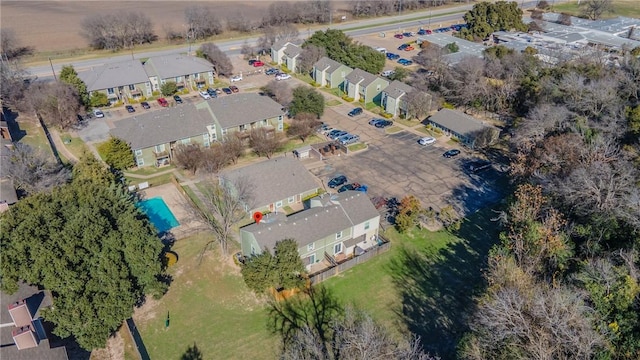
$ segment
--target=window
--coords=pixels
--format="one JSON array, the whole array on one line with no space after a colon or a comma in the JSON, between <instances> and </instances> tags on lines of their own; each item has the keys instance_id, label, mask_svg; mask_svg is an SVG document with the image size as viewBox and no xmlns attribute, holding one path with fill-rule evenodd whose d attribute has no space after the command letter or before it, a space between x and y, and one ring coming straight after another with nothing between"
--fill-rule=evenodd
<instances>
[{"instance_id":1,"label":"window","mask_svg":"<svg viewBox=\"0 0 640 360\"><path fill-rule=\"evenodd\" d=\"M293 196L294 197L289 197L288 199L288 203L291 204L295 202L295 197Z\"/></svg>"},{"instance_id":2,"label":"window","mask_svg":"<svg viewBox=\"0 0 640 360\"><path fill-rule=\"evenodd\" d=\"M283 202L281 201L279 201L275 204L276 208L281 208L283 206Z\"/></svg>"},{"instance_id":3,"label":"window","mask_svg":"<svg viewBox=\"0 0 640 360\"><path fill-rule=\"evenodd\" d=\"M150 82L146 82L146 87L149 88L151 87L151 83Z\"/></svg>"},{"instance_id":4,"label":"window","mask_svg":"<svg viewBox=\"0 0 640 360\"><path fill-rule=\"evenodd\" d=\"M108 88L107 90L108 94L114 94L114 88Z\"/></svg>"},{"instance_id":5,"label":"window","mask_svg":"<svg viewBox=\"0 0 640 360\"><path fill-rule=\"evenodd\" d=\"M157 153L164 152L165 150L165 144L160 144L162 145L156 145L155 148L155 152Z\"/></svg>"},{"instance_id":6,"label":"window","mask_svg":"<svg viewBox=\"0 0 640 360\"><path fill-rule=\"evenodd\" d=\"M278 124L278 130L281 131L283 130L283 124L284 123L280 122Z\"/></svg>"},{"instance_id":7,"label":"window","mask_svg":"<svg viewBox=\"0 0 640 360\"><path fill-rule=\"evenodd\" d=\"M368 221L366 222L365 222L364 226L364 230L368 230L370 227L370 222Z\"/></svg>"},{"instance_id":8,"label":"window","mask_svg":"<svg viewBox=\"0 0 640 360\"><path fill-rule=\"evenodd\" d=\"M222 133L223 137L225 135L227 135L227 129L225 128L223 130L222 128Z\"/></svg>"},{"instance_id":9,"label":"window","mask_svg":"<svg viewBox=\"0 0 640 360\"><path fill-rule=\"evenodd\" d=\"M251 253L252 255L256 255L256 251L253 245L251 245Z\"/></svg>"},{"instance_id":10,"label":"window","mask_svg":"<svg viewBox=\"0 0 640 360\"><path fill-rule=\"evenodd\" d=\"M379 83L376 88L377 91L380 91L381 87L381 86Z\"/></svg>"},{"instance_id":11,"label":"window","mask_svg":"<svg viewBox=\"0 0 640 360\"><path fill-rule=\"evenodd\" d=\"M247 129L247 125L245 124L239 126L240 131L246 131Z\"/></svg>"},{"instance_id":12,"label":"window","mask_svg":"<svg viewBox=\"0 0 640 360\"><path fill-rule=\"evenodd\" d=\"M334 254L337 254L342 252L342 243L339 243L334 245Z\"/></svg>"},{"instance_id":13,"label":"window","mask_svg":"<svg viewBox=\"0 0 640 360\"><path fill-rule=\"evenodd\" d=\"M182 139L181 142L183 144L189 144L191 143L191 139L189 138L185 139Z\"/></svg>"},{"instance_id":14,"label":"window","mask_svg":"<svg viewBox=\"0 0 640 360\"><path fill-rule=\"evenodd\" d=\"M144 165L144 159L141 157L137 157L136 160L137 166L140 167Z\"/></svg>"},{"instance_id":15,"label":"window","mask_svg":"<svg viewBox=\"0 0 640 360\"><path fill-rule=\"evenodd\" d=\"M205 147L209 147L210 145L209 135L207 134L203 134L203 146Z\"/></svg>"},{"instance_id":16,"label":"window","mask_svg":"<svg viewBox=\"0 0 640 360\"><path fill-rule=\"evenodd\" d=\"M337 233L336 234L336 239L338 239L342 238L343 234L343 232L341 231Z\"/></svg>"},{"instance_id":17,"label":"window","mask_svg":"<svg viewBox=\"0 0 640 360\"><path fill-rule=\"evenodd\" d=\"M314 243L311 243L307 245L307 251L313 251L315 248Z\"/></svg>"},{"instance_id":18,"label":"window","mask_svg":"<svg viewBox=\"0 0 640 360\"><path fill-rule=\"evenodd\" d=\"M128 85L130 91L136 90L135 89L135 85L131 84L132 85Z\"/></svg>"},{"instance_id":19,"label":"window","mask_svg":"<svg viewBox=\"0 0 640 360\"><path fill-rule=\"evenodd\" d=\"M309 259L309 264L311 265L315 263L316 261L315 254L313 254L308 257Z\"/></svg>"},{"instance_id":20,"label":"window","mask_svg":"<svg viewBox=\"0 0 640 360\"><path fill-rule=\"evenodd\" d=\"M137 149L136 151L135 149L135 154L136 156L140 156L142 155L142 151L141 149Z\"/></svg>"}]
</instances>

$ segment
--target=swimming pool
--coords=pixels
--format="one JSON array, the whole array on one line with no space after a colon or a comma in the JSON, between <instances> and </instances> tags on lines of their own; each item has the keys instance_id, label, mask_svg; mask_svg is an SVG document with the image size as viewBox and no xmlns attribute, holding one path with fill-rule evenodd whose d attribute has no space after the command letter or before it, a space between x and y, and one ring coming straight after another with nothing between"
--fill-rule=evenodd
<instances>
[{"instance_id":1,"label":"swimming pool","mask_svg":"<svg viewBox=\"0 0 640 360\"><path fill-rule=\"evenodd\" d=\"M161 197L156 197L150 199L144 200L137 203L137 206L146 214L153 225L155 226L159 233L165 232L179 225L179 223L164 201Z\"/></svg>"}]
</instances>

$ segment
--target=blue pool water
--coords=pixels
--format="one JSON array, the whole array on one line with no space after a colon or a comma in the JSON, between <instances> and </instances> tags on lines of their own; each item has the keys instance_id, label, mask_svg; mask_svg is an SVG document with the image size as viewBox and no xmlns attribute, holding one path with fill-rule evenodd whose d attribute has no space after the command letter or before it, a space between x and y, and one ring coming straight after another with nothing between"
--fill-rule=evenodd
<instances>
[{"instance_id":1,"label":"blue pool water","mask_svg":"<svg viewBox=\"0 0 640 360\"><path fill-rule=\"evenodd\" d=\"M153 225L155 226L159 233L165 232L179 225L179 223L166 204L161 197L156 197L138 202L137 206L147 215Z\"/></svg>"}]
</instances>

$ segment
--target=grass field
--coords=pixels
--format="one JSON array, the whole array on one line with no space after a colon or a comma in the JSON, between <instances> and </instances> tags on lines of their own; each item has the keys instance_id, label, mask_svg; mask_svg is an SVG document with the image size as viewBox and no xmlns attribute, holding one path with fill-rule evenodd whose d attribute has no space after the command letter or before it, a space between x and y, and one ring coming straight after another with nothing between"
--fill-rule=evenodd
<instances>
[{"instance_id":1,"label":"grass field","mask_svg":"<svg viewBox=\"0 0 640 360\"><path fill-rule=\"evenodd\" d=\"M344 303L353 303L369 312L396 336L409 330L421 335L427 349L449 359L457 341L464 331L464 320L473 304L472 298L482 287L482 272L488 250L497 238L496 229L489 221L492 211L485 210L472 216L464 222L457 236L446 232L414 231L403 236L392 229L386 232L393 244L390 251L355 267L323 283ZM217 252L209 252L198 265L199 252L210 235L202 233L196 236L178 241L172 250L179 254L179 262L169 270L174 279L168 293L158 301L152 301L135 314L135 320L151 358L178 359L191 346L196 345L206 359L276 359L279 340L267 331L267 314L264 301L257 299L244 284L238 269L229 258L222 260ZM168 312L170 316L170 327L164 328Z\"/></svg>"},{"instance_id":2,"label":"grass field","mask_svg":"<svg viewBox=\"0 0 640 360\"><path fill-rule=\"evenodd\" d=\"M611 18L620 16L640 18L640 3L636 0L613 0L613 5L614 9L612 13L604 13L602 18ZM558 4L553 6L553 11L558 13L563 12L576 16L580 15L582 11L577 2L572 1L567 3Z\"/></svg>"}]
</instances>

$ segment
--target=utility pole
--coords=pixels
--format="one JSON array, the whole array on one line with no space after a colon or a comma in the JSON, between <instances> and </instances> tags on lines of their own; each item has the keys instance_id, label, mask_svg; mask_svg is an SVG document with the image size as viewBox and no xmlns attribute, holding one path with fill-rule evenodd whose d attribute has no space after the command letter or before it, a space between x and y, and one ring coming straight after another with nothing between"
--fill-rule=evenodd
<instances>
[{"instance_id":1,"label":"utility pole","mask_svg":"<svg viewBox=\"0 0 640 360\"><path fill-rule=\"evenodd\" d=\"M50 57L47 59L49 60L53 75L54 76L54 80L57 81L57 79L55 71Z\"/></svg>"}]
</instances>

